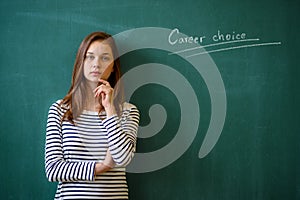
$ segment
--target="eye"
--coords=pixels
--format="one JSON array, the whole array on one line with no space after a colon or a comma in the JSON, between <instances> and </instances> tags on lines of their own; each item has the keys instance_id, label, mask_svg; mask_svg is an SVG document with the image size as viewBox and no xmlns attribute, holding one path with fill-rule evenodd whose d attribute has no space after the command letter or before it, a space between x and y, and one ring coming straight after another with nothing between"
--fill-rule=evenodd
<instances>
[{"instance_id":1,"label":"eye","mask_svg":"<svg viewBox=\"0 0 300 200\"><path fill-rule=\"evenodd\" d=\"M104 62L109 61L112 59L108 56L103 56L102 59Z\"/></svg>"},{"instance_id":2,"label":"eye","mask_svg":"<svg viewBox=\"0 0 300 200\"><path fill-rule=\"evenodd\" d=\"M86 59L90 60L94 60L95 58L95 56L91 55L86 55Z\"/></svg>"}]
</instances>

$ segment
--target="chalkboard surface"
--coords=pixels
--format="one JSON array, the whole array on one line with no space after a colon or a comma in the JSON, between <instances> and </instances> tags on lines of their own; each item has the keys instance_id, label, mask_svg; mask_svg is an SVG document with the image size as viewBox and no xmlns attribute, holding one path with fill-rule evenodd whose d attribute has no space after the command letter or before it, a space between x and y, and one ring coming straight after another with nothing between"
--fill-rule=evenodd
<instances>
[{"instance_id":1,"label":"chalkboard surface","mask_svg":"<svg viewBox=\"0 0 300 200\"><path fill-rule=\"evenodd\" d=\"M138 106L141 116L137 153L135 159L128 168L128 182L131 200L176 199L192 200L199 199L211 200L254 199L258 200L275 199L300 199L300 176L299 77L299 17L300 1L267 0L257 1L248 0L212 1L152 1L142 0L126 1L78 0L37 1L5 0L0 2L0 36L1 58L0 75L1 109L0 170L1 176L0 199L53 199L57 183L48 183L44 171L44 151L45 131L48 108L56 100L64 97L69 87L75 54L82 39L91 32L101 30L116 36L120 48L124 78L128 84L127 89L128 100Z\"/></svg>"}]
</instances>

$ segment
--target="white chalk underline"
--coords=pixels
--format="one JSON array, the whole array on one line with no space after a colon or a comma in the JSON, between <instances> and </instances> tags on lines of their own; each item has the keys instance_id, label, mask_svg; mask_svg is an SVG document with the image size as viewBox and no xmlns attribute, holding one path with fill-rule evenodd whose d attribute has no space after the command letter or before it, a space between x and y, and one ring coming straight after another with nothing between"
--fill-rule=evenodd
<instances>
[{"instance_id":1,"label":"white chalk underline","mask_svg":"<svg viewBox=\"0 0 300 200\"><path fill-rule=\"evenodd\" d=\"M241 42L253 41L257 41L260 39L256 38L254 39L250 39L238 40L223 42L211 44L206 45L202 46L199 46L191 48L178 51L169 53L169 55L177 54L182 53L188 51L190 51L203 48L208 47L221 45L226 44L236 43Z\"/></svg>"},{"instance_id":2,"label":"white chalk underline","mask_svg":"<svg viewBox=\"0 0 300 200\"><path fill-rule=\"evenodd\" d=\"M261 46L275 45L279 45L282 43L280 42L269 42L267 43L260 43L256 44L244 45L232 47L230 47L219 49L208 51L197 53L187 56L185 57L187 58L199 55L211 53L217 52L230 50L244 48L254 47Z\"/></svg>"},{"instance_id":3,"label":"white chalk underline","mask_svg":"<svg viewBox=\"0 0 300 200\"><path fill-rule=\"evenodd\" d=\"M186 58L192 57L195 56L200 55L217 52L230 50L244 48L254 47L261 46L275 45L279 45L282 43L280 42L269 42L267 43L260 43L245 45L238 46L232 47L223 48L214 50L206 51L200 53L196 53L191 55L186 56ZM250 39L238 40L223 42L212 44L205 45L203 46L199 46L174 52L169 53L168 55L179 54L184 52L191 51L204 48L207 47L217 46L219 45L235 43L245 42L254 41L259 41L259 38L253 38L255 39Z\"/></svg>"}]
</instances>

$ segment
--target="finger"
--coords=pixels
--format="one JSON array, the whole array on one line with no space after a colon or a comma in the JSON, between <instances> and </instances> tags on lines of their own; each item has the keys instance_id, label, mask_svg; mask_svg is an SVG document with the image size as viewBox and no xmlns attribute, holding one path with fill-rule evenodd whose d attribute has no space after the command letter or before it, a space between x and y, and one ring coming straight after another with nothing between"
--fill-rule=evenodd
<instances>
[{"instance_id":1,"label":"finger","mask_svg":"<svg viewBox=\"0 0 300 200\"><path fill-rule=\"evenodd\" d=\"M100 93L101 92L96 91L98 92L95 92L94 97L99 97Z\"/></svg>"},{"instance_id":2,"label":"finger","mask_svg":"<svg viewBox=\"0 0 300 200\"><path fill-rule=\"evenodd\" d=\"M105 100L106 94L105 93L101 93L102 102L103 101Z\"/></svg>"},{"instance_id":3,"label":"finger","mask_svg":"<svg viewBox=\"0 0 300 200\"><path fill-rule=\"evenodd\" d=\"M93 92L95 95L95 96L99 93L100 87L99 85L98 87L96 87L93 91Z\"/></svg>"},{"instance_id":4,"label":"finger","mask_svg":"<svg viewBox=\"0 0 300 200\"><path fill-rule=\"evenodd\" d=\"M95 93L98 91L101 85L99 85L92 91Z\"/></svg>"},{"instance_id":5,"label":"finger","mask_svg":"<svg viewBox=\"0 0 300 200\"><path fill-rule=\"evenodd\" d=\"M95 93L94 97L96 97L96 98L100 96L100 94L102 93L99 92Z\"/></svg>"},{"instance_id":6,"label":"finger","mask_svg":"<svg viewBox=\"0 0 300 200\"><path fill-rule=\"evenodd\" d=\"M103 92L103 88L104 87L100 86L98 87L95 89L94 89L93 93L94 91L94 96L97 97L101 96L99 95Z\"/></svg>"},{"instance_id":7,"label":"finger","mask_svg":"<svg viewBox=\"0 0 300 200\"><path fill-rule=\"evenodd\" d=\"M104 84L102 84L98 86L92 91L95 93L99 91L99 90L103 90Z\"/></svg>"},{"instance_id":8,"label":"finger","mask_svg":"<svg viewBox=\"0 0 300 200\"><path fill-rule=\"evenodd\" d=\"M107 86L110 86L109 82L105 80L100 78L99 81L101 83Z\"/></svg>"},{"instance_id":9,"label":"finger","mask_svg":"<svg viewBox=\"0 0 300 200\"><path fill-rule=\"evenodd\" d=\"M108 86L102 85L98 87L94 90L95 95L94 93L94 97L99 97L101 95L107 95L111 93L112 88Z\"/></svg>"}]
</instances>

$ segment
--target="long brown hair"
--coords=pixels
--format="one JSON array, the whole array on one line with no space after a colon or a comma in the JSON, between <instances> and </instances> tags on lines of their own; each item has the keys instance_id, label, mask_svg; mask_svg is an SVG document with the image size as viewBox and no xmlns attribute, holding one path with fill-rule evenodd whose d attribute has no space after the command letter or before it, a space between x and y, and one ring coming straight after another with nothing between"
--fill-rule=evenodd
<instances>
[{"instance_id":1,"label":"long brown hair","mask_svg":"<svg viewBox=\"0 0 300 200\"><path fill-rule=\"evenodd\" d=\"M67 110L63 116L61 121L67 120L74 124L73 120L77 118L82 112L85 101L87 86L83 71L84 62L88 48L93 42L98 40L103 41L108 44L111 48L113 53L114 59L113 71L109 77L108 81L113 89L114 87L114 103L118 116L121 112L121 105L124 99L124 94L122 86L123 85L118 83L121 77L120 65L120 61L118 51L114 40L111 35L104 32L93 32L84 38L84 39L81 43L76 56L72 77L71 87L66 95L61 102L61 106L65 107Z\"/></svg>"}]
</instances>

